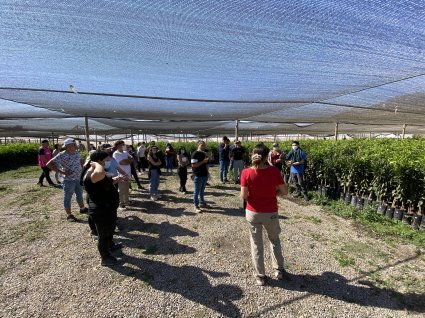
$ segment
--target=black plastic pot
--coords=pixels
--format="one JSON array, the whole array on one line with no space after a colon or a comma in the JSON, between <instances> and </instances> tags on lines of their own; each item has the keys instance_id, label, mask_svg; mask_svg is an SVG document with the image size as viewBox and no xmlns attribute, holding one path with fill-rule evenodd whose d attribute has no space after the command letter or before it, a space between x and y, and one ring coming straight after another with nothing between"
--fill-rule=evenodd
<instances>
[{"instance_id":1,"label":"black plastic pot","mask_svg":"<svg viewBox=\"0 0 425 318\"><path fill-rule=\"evenodd\" d=\"M419 230L425 231L425 216L422 216L421 222L419 228Z\"/></svg>"},{"instance_id":2,"label":"black plastic pot","mask_svg":"<svg viewBox=\"0 0 425 318\"><path fill-rule=\"evenodd\" d=\"M341 192L339 188L334 188L333 194L333 198L334 200L338 200L340 198L341 194Z\"/></svg>"},{"instance_id":3,"label":"black plastic pot","mask_svg":"<svg viewBox=\"0 0 425 318\"><path fill-rule=\"evenodd\" d=\"M351 202L352 196L351 194L347 192L345 198L345 202L346 204L350 204Z\"/></svg>"},{"instance_id":4,"label":"black plastic pot","mask_svg":"<svg viewBox=\"0 0 425 318\"><path fill-rule=\"evenodd\" d=\"M386 215L385 214L388 207L388 204L384 202L382 202L378 205L377 210L377 212L382 215Z\"/></svg>"},{"instance_id":5,"label":"black plastic pot","mask_svg":"<svg viewBox=\"0 0 425 318\"><path fill-rule=\"evenodd\" d=\"M414 215L412 214L407 214L406 210L405 212L404 210L403 215L402 222L405 224L410 225L412 224L413 218Z\"/></svg>"},{"instance_id":6,"label":"black plastic pot","mask_svg":"<svg viewBox=\"0 0 425 318\"><path fill-rule=\"evenodd\" d=\"M403 219L403 215L405 211L406 210L403 210L399 208L395 208L394 211L393 217L396 221L397 220L401 221Z\"/></svg>"},{"instance_id":7,"label":"black plastic pot","mask_svg":"<svg viewBox=\"0 0 425 318\"><path fill-rule=\"evenodd\" d=\"M387 207L385 214L386 217L392 219L394 214L395 208L391 207Z\"/></svg>"},{"instance_id":8,"label":"black plastic pot","mask_svg":"<svg viewBox=\"0 0 425 318\"><path fill-rule=\"evenodd\" d=\"M364 208L365 199L360 197L357 199L357 203L356 207L359 211L360 210Z\"/></svg>"},{"instance_id":9,"label":"black plastic pot","mask_svg":"<svg viewBox=\"0 0 425 318\"><path fill-rule=\"evenodd\" d=\"M419 230L419 227L421 223L423 216L421 215L415 214L413 217L412 224L412 228L416 230Z\"/></svg>"},{"instance_id":10,"label":"black plastic pot","mask_svg":"<svg viewBox=\"0 0 425 318\"><path fill-rule=\"evenodd\" d=\"M358 206L357 205L357 203L358 197L356 195L352 195L351 201L351 205L354 207Z\"/></svg>"}]
</instances>

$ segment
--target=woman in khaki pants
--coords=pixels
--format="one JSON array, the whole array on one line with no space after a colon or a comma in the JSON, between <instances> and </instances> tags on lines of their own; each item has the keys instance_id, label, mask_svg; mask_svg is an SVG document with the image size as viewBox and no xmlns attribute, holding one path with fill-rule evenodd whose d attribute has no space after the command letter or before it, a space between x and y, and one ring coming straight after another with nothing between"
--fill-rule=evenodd
<instances>
[{"instance_id":1,"label":"woman in khaki pants","mask_svg":"<svg viewBox=\"0 0 425 318\"><path fill-rule=\"evenodd\" d=\"M262 231L264 226L266 231L271 245L272 259L272 263L274 270L274 277L278 279L283 279L283 259L279 235L281 231L279 223L277 196L282 196L287 195L288 191L281 174L279 170L275 167L266 164L269 150L264 144L259 144L254 148L251 159L252 161L252 167L242 170L241 181L241 197L247 202L246 211L246 218L250 226L250 231L251 251L257 285L263 286L265 283L264 252Z\"/></svg>"}]
</instances>

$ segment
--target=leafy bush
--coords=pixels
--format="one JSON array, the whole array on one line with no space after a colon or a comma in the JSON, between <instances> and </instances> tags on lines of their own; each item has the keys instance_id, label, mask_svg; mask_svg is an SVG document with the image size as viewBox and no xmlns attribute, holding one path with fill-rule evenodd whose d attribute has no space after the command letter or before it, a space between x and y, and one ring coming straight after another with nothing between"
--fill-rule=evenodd
<instances>
[{"instance_id":1,"label":"leafy bush","mask_svg":"<svg viewBox=\"0 0 425 318\"><path fill-rule=\"evenodd\" d=\"M38 163L37 155L39 146L38 144L8 144L6 145L0 145L0 170L6 170L17 167L25 165L33 165Z\"/></svg>"}]
</instances>

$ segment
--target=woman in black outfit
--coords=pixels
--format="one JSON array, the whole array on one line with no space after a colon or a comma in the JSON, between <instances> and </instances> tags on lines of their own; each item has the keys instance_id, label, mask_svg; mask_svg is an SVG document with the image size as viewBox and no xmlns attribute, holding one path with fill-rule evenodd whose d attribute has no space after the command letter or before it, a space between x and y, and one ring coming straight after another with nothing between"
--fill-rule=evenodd
<instances>
[{"instance_id":1,"label":"woman in black outfit","mask_svg":"<svg viewBox=\"0 0 425 318\"><path fill-rule=\"evenodd\" d=\"M113 236L116 224L117 214L117 209L119 205L119 197L118 192L113 183L121 182L121 176L111 178L106 176L104 168L105 161L108 157L108 153L100 150L92 153L88 162L84 167L81 178L88 195L89 217L89 223L94 224L98 235L98 248L101 258L101 266L108 266L113 265L118 261L110 252L117 249L121 246L113 244Z\"/></svg>"},{"instance_id":2,"label":"woman in black outfit","mask_svg":"<svg viewBox=\"0 0 425 318\"><path fill-rule=\"evenodd\" d=\"M186 188L187 176L187 168L189 164L190 166L190 157L185 148L184 147L180 147L177 158L178 160L178 174L180 181L180 186L179 191L185 193L187 192Z\"/></svg>"}]
</instances>

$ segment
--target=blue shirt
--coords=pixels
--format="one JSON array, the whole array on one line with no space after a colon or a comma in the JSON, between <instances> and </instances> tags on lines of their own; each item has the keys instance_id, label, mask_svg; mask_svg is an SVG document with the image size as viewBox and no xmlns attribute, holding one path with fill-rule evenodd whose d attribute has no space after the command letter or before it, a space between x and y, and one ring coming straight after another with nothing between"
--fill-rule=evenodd
<instances>
[{"instance_id":1,"label":"blue shirt","mask_svg":"<svg viewBox=\"0 0 425 318\"><path fill-rule=\"evenodd\" d=\"M224 143L221 143L219 147L219 160L222 161L230 161L229 152L230 154L230 145L228 145L227 149L224 149L225 145Z\"/></svg>"},{"instance_id":2,"label":"blue shirt","mask_svg":"<svg viewBox=\"0 0 425 318\"><path fill-rule=\"evenodd\" d=\"M108 168L107 169L105 165L105 171L108 173L113 174L113 176L118 176L118 172L117 167L118 169L119 165L116 160L112 157L110 157L109 160L110 163Z\"/></svg>"},{"instance_id":3,"label":"blue shirt","mask_svg":"<svg viewBox=\"0 0 425 318\"><path fill-rule=\"evenodd\" d=\"M290 160L294 162L298 162L302 160L306 161L307 160L307 156L305 152L301 149L299 147L296 151L292 150L287 154L286 159L286 160ZM304 174L305 167L305 163L301 165L293 166L290 167L290 173L295 174Z\"/></svg>"}]
</instances>

